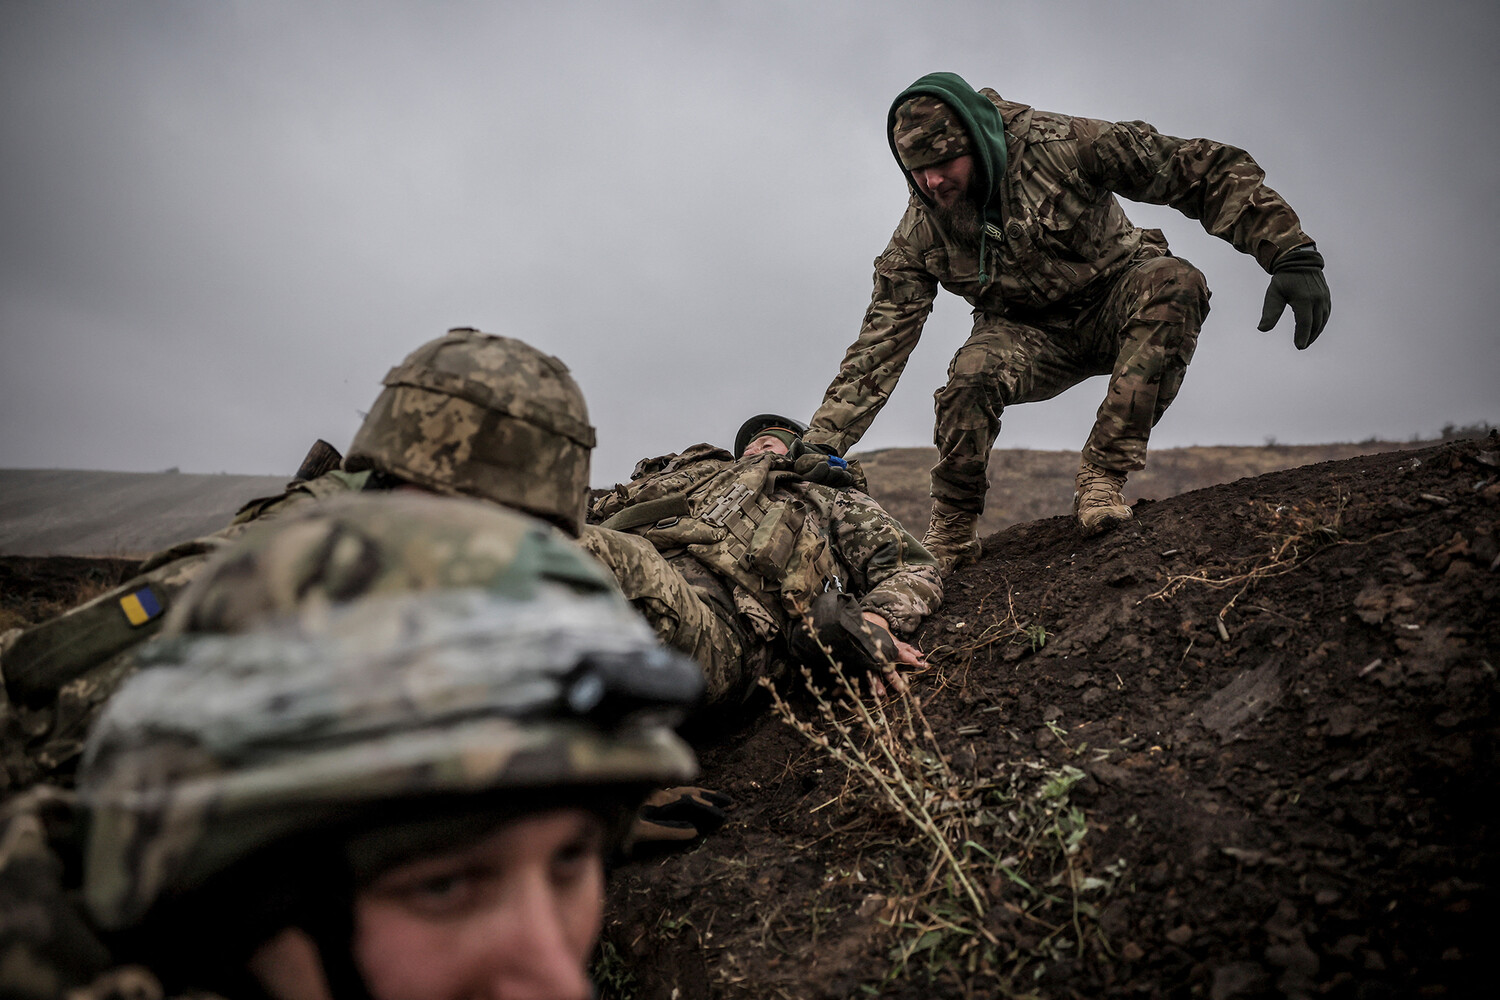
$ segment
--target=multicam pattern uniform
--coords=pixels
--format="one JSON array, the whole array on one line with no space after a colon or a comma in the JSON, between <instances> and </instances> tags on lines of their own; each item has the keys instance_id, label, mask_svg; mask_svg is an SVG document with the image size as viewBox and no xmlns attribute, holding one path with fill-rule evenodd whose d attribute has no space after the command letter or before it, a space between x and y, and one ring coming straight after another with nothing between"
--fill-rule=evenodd
<instances>
[{"instance_id":1,"label":"multicam pattern uniform","mask_svg":"<svg viewBox=\"0 0 1500 1000\"><path fill-rule=\"evenodd\" d=\"M985 230L983 269L977 247L950 241L915 192L888 247L875 262L875 289L858 338L851 346L810 425L807 440L845 451L861 438L889 397L920 335L940 284L974 306L974 334L954 358L947 386L935 393L939 463L933 470L932 495L967 510L981 510L987 485L984 472L1004 405L1049 398L1093 374L1111 374L1110 388L1083 456L1107 468L1130 470L1143 466L1148 432L1177 391L1208 307L1208 291L1200 271L1169 253L1162 232L1131 225L1115 197L1172 206L1254 258L1266 271L1283 252L1312 242L1285 201L1264 184L1264 172L1245 151L1212 140L1166 137L1144 122L1109 122L1037 111L985 89L978 92L999 108L1005 123L1009 165L999 191L1005 224Z\"/></svg>"},{"instance_id":2,"label":"multicam pattern uniform","mask_svg":"<svg viewBox=\"0 0 1500 1000\"><path fill-rule=\"evenodd\" d=\"M942 583L934 560L904 528L869 497L855 490L834 490L804 482L789 474L783 457L766 454L738 461L728 452L703 443L684 452L639 462L631 482L596 500L591 516L601 520L639 503L687 493L690 512L624 531L587 526L580 541L613 572L621 589L651 623L664 643L693 657L705 671L710 704L730 704L747 696L760 676L776 676L787 665L784 640L798 610L827 584L858 596L862 608L883 616L897 635L907 635L942 603ZM747 494L719 525L704 517L739 486Z\"/></svg>"},{"instance_id":3,"label":"multicam pattern uniform","mask_svg":"<svg viewBox=\"0 0 1500 1000\"><path fill-rule=\"evenodd\" d=\"M14 636L0 652L0 677L5 683L0 700L0 788L21 788L40 780L70 782L86 730L104 702L132 671L128 653L160 631L164 618L159 616L136 626L130 625L118 605L121 598L149 585L166 608L219 552L232 544L254 524L274 520L323 498L365 489L370 474L335 471L306 482L293 481L282 495L248 501L228 526L216 533L168 548L146 559L135 577L87 603Z\"/></svg>"}]
</instances>

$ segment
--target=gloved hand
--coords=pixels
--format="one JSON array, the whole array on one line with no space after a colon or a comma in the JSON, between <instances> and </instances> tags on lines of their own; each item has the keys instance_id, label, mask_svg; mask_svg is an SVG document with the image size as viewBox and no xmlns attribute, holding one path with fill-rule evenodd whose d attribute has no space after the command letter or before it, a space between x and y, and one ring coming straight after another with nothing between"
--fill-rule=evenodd
<instances>
[{"instance_id":1,"label":"gloved hand","mask_svg":"<svg viewBox=\"0 0 1500 1000\"><path fill-rule=\"evenodd\" d=\"M793 442L787 455L793 462L793 470L807 482L836 489L847 489L856 487L856 481L845 460L836 455L829 446L810 444L797 437Z\"/></svg>"},{"instance_id":2,"label":"gloved hand","mask_svg":"<svg viewBox=\"0 0 1500 1000\"><path fill-rule=\"evenodd\" d=\"M717 830L727 818L726 809L733 805L733 800L727 795L711 790L694 786L680 786L652 792L639 809L627 839L628 851L635 854L643 849L661 848L684 844Z\"/></svg>"},{"instance_id":3,"label":"gloved hand","mask_svg":"<svg viewBox=\"0 0 1500 1000\"><path fill-rule=\"evenodd\" d=\"M1277 324L1287 304L1292 305L1295 321L1294 344L1298 350L1307 349L1323 331L1331 312L1330 292L1323 274L1324 260L1313 244L1286 252L1272 266L1271 281L1265 296L1262 315L1258 328L1262 332L1269 331Z\"/></svg>"}]
</instances>

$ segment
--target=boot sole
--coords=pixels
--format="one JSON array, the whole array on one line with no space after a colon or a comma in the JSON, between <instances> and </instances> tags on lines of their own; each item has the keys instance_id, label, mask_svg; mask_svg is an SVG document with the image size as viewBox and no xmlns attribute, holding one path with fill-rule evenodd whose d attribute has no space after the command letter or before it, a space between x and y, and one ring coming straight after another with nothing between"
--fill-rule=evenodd
<instances>
[{"instance_id":1,"label":"boot sole","mask_svg":"<svg viewBox=\"0 0 1500 1000\"><path fill-rule=\"evenodd\" d=\"M1122 515L1111 512L1103 515L1091 526L1084 521L1082 516L1077 517L1080 528L1085 537L1093 537L1107 532L1132 519L1133 515L1129 508L1125 508L1125 513Z\"/></svg>"}]
</instances>

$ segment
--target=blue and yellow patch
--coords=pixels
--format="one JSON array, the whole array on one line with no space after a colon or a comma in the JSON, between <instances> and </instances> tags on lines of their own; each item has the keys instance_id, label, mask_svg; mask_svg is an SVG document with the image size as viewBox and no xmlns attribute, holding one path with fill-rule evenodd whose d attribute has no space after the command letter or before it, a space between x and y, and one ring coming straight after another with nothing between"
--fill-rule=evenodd
<instances>
[{"instance_id":1,"label":"blue and yellow patch","mask_svg":"<svg viewBox=\"0 0 1500 1000\"><path fill-rule=\"evenodd\" d=\"M119 604L127 619L134 628L144 625L162 614L163 609L155 594L149 587L144 587L119 599Z\"/></svg>"}]
</instances>

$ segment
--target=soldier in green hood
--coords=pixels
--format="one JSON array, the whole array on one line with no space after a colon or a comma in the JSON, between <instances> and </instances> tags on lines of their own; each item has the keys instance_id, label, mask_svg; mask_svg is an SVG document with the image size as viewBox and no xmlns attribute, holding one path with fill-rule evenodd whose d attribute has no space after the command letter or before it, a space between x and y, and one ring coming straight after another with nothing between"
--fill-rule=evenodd
<instances>
[{"instance_id":1,"label":"soldier in green hood","mask_svg":"<svg viewBox=\"0 0 1500 1000\"><path fill-rule=\"evenodd\" d=\"M1201 271L1171 253L1160 230L1136 228L1125 216L1116 197L1172 206L1254 258L1271 276L1259 329L1270 330L1290 303L1295 315L1294 344L1303 350L1319 336L1331 310L1322 257L1287 203L1264 183L1264 172L1245 151L1212 140L1171 138L1141 121L1117 123L1051 113L1003 99L992 89L975 90L954 73L924 75L895 99L886 120L890 147L908 181L912 197L891 241L875 263L874 293L860 331L804 435L806 444L839 455L858 441L887 401L918 339L940 284L974 306L974 331L950 362L947 384L935 394L937 462L931 473L932 517L924 542L946 573L980 556L977 523L988 487L987 464L1005 405L1051 398L1092 375L1109 375L1107 394L1081 456L1074 507L1085 535L1106 530L1132 517L1121 492L1128 473L1143 467L1150 432L1178 391L1208 307L1209 292Z\"/></svg>"}]
</instances>

